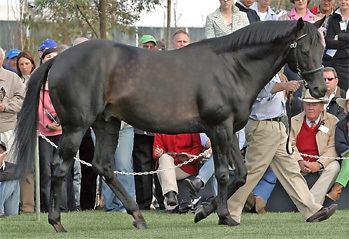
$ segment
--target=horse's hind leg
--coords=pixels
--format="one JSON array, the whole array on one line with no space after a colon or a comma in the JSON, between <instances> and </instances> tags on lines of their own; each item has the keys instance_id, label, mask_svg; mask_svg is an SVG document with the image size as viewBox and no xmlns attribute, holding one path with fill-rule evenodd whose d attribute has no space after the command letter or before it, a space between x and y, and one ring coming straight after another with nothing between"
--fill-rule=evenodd
<instances>
[{"instance_id":1,"label":"horse's hind leg","mask_svg":"<svg viewBox=\"0 0 349 239\"><path fill-rule=\"evenodd\" d=\"M98 117L98 118L92 127L96 135L96 139L95 152L93 162L93 166L97 171L100 175L104 176L105 182L116 195L122 203L126 209L128 213L133 216L134 220L133 225L137 228L141 229L146 228L146 223L140 210L135 200L128 193L117 178L114 173L114 155L116 147L118 143L118 139L121 122L113 117L106 120L102 117ZM130 177L134 177L131 174Z\"/></svg>"},{"instance_id":2,"label":"horse's hind leg","mask_svg":"<svg viewBox=\"0 0 349 239\"><path fill-rule=\"evenodd\" d=\"M81 128L70 128L61 136L61 140L59 145L59 149L55 152L54 158L51 165L52 169L51 189L50 196L50 202L48 219L49 223L53 226L56 232L66 232L66 231L61 223L60 212L60 207L62 184L63 180L66 175L71 170L69 170L72 166L74 161L74 157L77 152L83 136L86 130Z\"/></svg>"}]
</instances>

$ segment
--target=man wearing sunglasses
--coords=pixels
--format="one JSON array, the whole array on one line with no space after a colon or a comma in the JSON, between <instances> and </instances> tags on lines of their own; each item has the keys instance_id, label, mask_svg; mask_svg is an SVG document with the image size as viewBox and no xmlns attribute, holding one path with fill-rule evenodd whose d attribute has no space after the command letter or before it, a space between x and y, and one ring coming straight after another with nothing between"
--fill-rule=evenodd
<instances>
[{"instance_id":1,"label":"man wearing sunglasses","mask_svg":"<svg viewBox=\"0 0 349 239\"><path fill-rule=\"evenodd\" d=\"M345 118L345 114L343 108L339 106L336 102L337 97L338 98L345 98L345 91L338 86L338 82L339 82L336 71L334 68L330 67L325 67L324 70L323 74L327 89L326 96L328 102L325 106L325 110L329 113L336 116L339 120Z\"/></svg>"}]
</instances>

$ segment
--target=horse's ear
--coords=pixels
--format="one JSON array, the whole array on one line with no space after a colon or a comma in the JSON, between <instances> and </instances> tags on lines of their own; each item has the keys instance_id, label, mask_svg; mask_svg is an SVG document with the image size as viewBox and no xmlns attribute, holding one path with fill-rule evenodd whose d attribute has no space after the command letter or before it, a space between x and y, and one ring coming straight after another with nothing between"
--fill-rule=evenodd
<instances>
[{"instance_id":1,"label":"horse's ear","mask_svg":"<svg viewBox=\"0 0 349 239\"><path fill-rule=\"evenodd\" d=\"M323 18L317 21L313 24L315 27L320 28L323 24L326 18L326 16L323 17Z\"/></svg>"},{"instance_id":2,"label":"horse's ear","mask_svg":"<svg viewBox=\"0 0 349 239\"><path fill-rule=\"evenodd\" d=\"M303 19L301 18L299 18L297 22L297 32L299 32L304 26L305 25Z\"/></svg>"}]
</instances>

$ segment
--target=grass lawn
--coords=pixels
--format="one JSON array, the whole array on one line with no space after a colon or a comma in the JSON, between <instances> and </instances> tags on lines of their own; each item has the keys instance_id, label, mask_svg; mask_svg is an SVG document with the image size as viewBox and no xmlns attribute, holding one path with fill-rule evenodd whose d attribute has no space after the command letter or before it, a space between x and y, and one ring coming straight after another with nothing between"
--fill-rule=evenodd
<instances>
[{"instance_id":1,"label":"grass lawn","mask_svg":"<svg viewBox=\"0 0 349 239\"><path fill-rule=\"evenodd\" d=\"M144 230L138 230L132 227L132 217L124 213L108 213L101 211L90 211L67 213L62 213L62 223L65 227L68 233L56 234L47 221L47 214L41 214L41 222L36 221L35 214L28 214L12 217L0 218L0 239L29 238L119 238L125 239L128 238L161 238L165 239L170 238L182 239L191 238L207 238L211 239L232 238L307 238L311 239L328 238L332 239L339 238L348 238L349 234L349 211L345 210L341 210L336 212L329 220L318 223L306 223L300 213L268 213L264 215L248 214L244 214L242 220L242 225L235 227L217 226L218 218L216 215L212 215L205 220L197 224L193 222L194 214L170 214L163 212L146 211L144 214L148 224L148 229Z\"/></svg>"}]
</instances>

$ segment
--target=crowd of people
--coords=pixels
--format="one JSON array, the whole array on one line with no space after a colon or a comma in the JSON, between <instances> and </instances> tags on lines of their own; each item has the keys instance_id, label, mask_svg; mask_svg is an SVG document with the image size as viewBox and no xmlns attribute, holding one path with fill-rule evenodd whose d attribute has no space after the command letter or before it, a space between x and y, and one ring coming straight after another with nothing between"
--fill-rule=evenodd
<instances>
[{"instance_id":1,"label":"crowd of people","mask_svg":"<svg viewBox=\"0 0 349 239\"><path fill-rule=\"evenodd\" d=\"M313 22L325 17L321 31L325 38L326 46L323 56L323 76L328 90L323 98L316 99L300 84L299 75L291 70L287 65L262 89L253 105L249 120L245 128L236 133L243 153L248 171L247 182L228 201L229 212L237 224L240 224L242 210L265 213L268 200L278 179L306 220L310 222L326 219L336 210L336 205L323 206L325 199L337 201L349 180L349 122L349 92L348 88L349 66L349 0L339 0L337 7L335 0L321 0L319 6L310 7L310 0L290 0L293 5L292 9L280 17L270 8L271 0L219 0L220 7L207 16L205 27L206 38L220 37L259 21L297 20L302 17L306 21ZM114 158L115 171L128 172L146 172L159 169L157 174L131 176L117 174L118 178L129 194L135 198L141 210L155 209L173 211L179 204L178 198L181 191L178 182L182 180L184 187L191 192L188 201L196 199L202 189L209 186L208 180L213 182L208 189L213 195L217 195L217 187L214 175L214 162L210 140L204 133L198 133L171 135L154 133L135 128L123 121ZM30 52L14 49L4 50L0 48L0 155L0 216L34 212L34 176L33 169L28 169L24 178L19 180L11 176L16 165L8 152L11 147L16 120L25 96L25 87L30 76L37 66L33 56ZM126 212L121 202L104 182L88 167L76 161L63 183L61 210L68 211L94 209L96 205L102 205L106 211ZM47 83L41 90L38 112L41 211L47 212L49 208L50 194L51 162L56 149L52 147L48 140L58 145L62 132L59 119L50 99ZM52 58L69 47L48 38L41 43L38 49L39 65ZM86 132L79 151L79 158L90 163L93 156L94 132L90 129ZM140 38L138 47L151 51L164 51L163 43L147 33ZM191 43L189 33L183 30L177 30L172 36L172 50L179 50ZM318 176L316 183L309 189L304 178L309 174L314 174ZM288 134L290 138L290 147L295 151L292 155L286 153ZM80 36L72 42L73 46L89 40ZM194 157L198 158L180 167L176 166ZM96 200L96 195L102 195L103 201ZM291 118L290 132L288 132L288 118ZM338 155L344 160L337 160Z\"/></svg>"}]
</instances>

